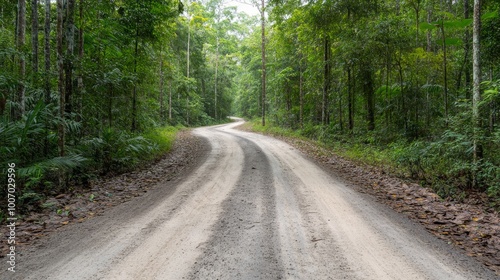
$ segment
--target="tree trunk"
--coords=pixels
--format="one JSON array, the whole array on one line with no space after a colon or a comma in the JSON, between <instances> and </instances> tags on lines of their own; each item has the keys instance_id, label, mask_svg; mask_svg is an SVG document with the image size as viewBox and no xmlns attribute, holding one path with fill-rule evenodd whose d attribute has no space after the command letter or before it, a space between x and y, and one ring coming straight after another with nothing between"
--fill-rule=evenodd
<instances>
[{"instance_id":1,"label":"tree trunk","mask_svg":"<svg viewBox=\"0 0 500 280\"><path fill-rule=\"evenodd\" d=\"M373 87L373 79L371 71L365 66L362 71L364 80L363 83L363 90L365 95L367 112L368 130L371 130L370 131L375 129L375 117L374 110L375 112L374 103L375 99Z\"/></svg>"},{"instance_id":2,"label":"tree trunk","mask_svg":"<svg viewBox=\"0 0 500 280\"><path fill-rule=\"evenodd\" d=\"M474 0L473 39L473 98L472 107L474 131L473 148L473 156L474 164L477 165L479 160L482 158L482 146L479 140L480 136L480 125L481 127L480 119L479 104L481 100L480 83L481 85L480 50L480 41L481 19L480 17L481 13L481 0ZM477 187L478 183L476 169L473 176L473 186Z\"/></svg>"},{"instance_id":3,"label":"tree trunk","mask_svg":"<svg viewBox=\"0 0 500 280\"><path fill-rule=\"evenodd\" d=\"M168 107L169 113L169 120L171 123L172 117L172 79L169 79L169 105L168 103L169 109Z\"/></svg>"},{"instance_id":4,"label":"tree trunk","mask_svg":"<svg viewBox=\"0 0 500 280\"><path fill-rule=\"evenodd\" d=\"M400 56L397 62L398 68L400 86L401 104L401 109L404 125L404 129L407 130L408 128L408 117L406 108L405 95L404 80L403 71L401 63L402 59L402 55L400 52Z\"/></svg>"},{"instance_id":5,"label":"tree trunk","mask_svg":"<svg viewBox=\"0 0 500 280\"><path fill-rule=\"evenodd\" d=\"M470 30L467 28L465 32L464 39L464 65L465 69L464 73L465 77L465 85L466 99L470 99L470 91L469 91L471 83L471 76L469 64L468 64L470 60L469 60L471 45L471 37ZM470 19L470 9L469 0L464 0L464 18L468 19L469 17Z\"/></svg>"},{"instance_id":6,"label":"tree trunk","mask_svg":"<svg viewBox=\"0 0 500 280\"><path fill-rule=\"evenodd\" d=\"M65 109L68 114L72 114L73 82L73 68L74 40L74 12L75 0L67 0L67 9L65 22L66 22L65 30L66 30L65 36L66 46L66 52L64 65L65 67L65 87L66 85L65 94L65 102L66 104Z\"/></svg>"},{"instance_id":7,"label":"tree trunk","mask_svg":"<svg viewBox=\"0 0 500 280\"><path fill-rule=\"evenodd\" d=\"M45 71L44 75L45 101L46 105L50 103L50 74L51 63L50 56L50 38L51 26L50 27L51 20L51 7L50 0L45 0L45 16L44 39L44 57Z\"/></svg>"},{"instance_id":8,"label":"tree trunk","mask_svg":"<svg viewBox=\"0 0 500 280\"><path fill-rule=\"evenodd\" d=\"M132 123L131 130L136 132L137 126L136 120L137 116L137 81L135 81L133 87L132 109ZM139 32L137 24L136 26L135 44L134 53L134 66L133 71L135 77L137 73L137 62L138 48Z\"/></svg>"},{"instance_id":9,"label":"tree trunk","mask_svg":"<svg viewBox=\"0 0 500 280\"><path fill-rule=\"evenodd\" d=\"M219 54L219 39L217 34L216 41L216 52L215 71L215 75L214 80L215 78L214 85L215 83L214 90L214 119L218 120L217 119L217 95L218 77L218 72Z\"/></svg>"},{"instance_id":10,"label":"tree trunk","mask_svg":"<svg viewBox=\"0 0 500 280\"><path fill-rule=\"evenodd\" d=\"M300 111L299 116L300 128L303 128L303 112L304 102L303 83L303 73L302 66L299 66L299 93Z\"/></svg>"},{"instance_id":11,"label":"tree trunk","mask_svg":"<svg viewBox=\"0 0 500 280\"><path fill-rule=\"evenodd\" d=\"M351 133L354 127L354 92L351 68L349 65L347 69L348 79L348 115L349 113L348 122L348 127Z\"/></svg>"},{"instance_id":12,"label":"tree trunk","mask_svg":"<svg viewBox=\"0 0 500 280\"><path fill-rule=\"evenodd\" d=\"M266 66L265 45L265 0L261 0L261 10L260 8L261 16L261 44L262 66L261 82L262 86L262 100L261 104L262 108L262 126L265 126L266 104Z\"/></svg>"},{"instance_id":13,"label":"tree trunk","mask_svg":"<svg viewBox=\"0 0 500 280\"><path fill-rule=\"evenodd\" d=\"M187 3L188 8L187 12L188 16L188 34L186 58L187 65L186 74L188 84L187 88L186 99L186 121L189 126L189 100L190 86L189 82L190 72L190 43L191 31L190 27L191 19L189 13L189 0Z\"/></svg>"},{"instance_id":14,"label":"tree trunk","mask_svg":"<svg viewBox=\"0 0 500 280\"><path fill-rule=\"evenodd\" d=\"M164 77L163 62L163 58L162 45L160 44L160 87L159 91L160 107L160 118L163 124L164 120L164 102L163 98L164 92L163 93L164 85Z\"/></svg>"},{"instance_id":15,"label":"tree trunk","mask_svg":"<svg viewBox=\"0 0 500 280\"><path fill-rule=\"evenodd\" d=\"M342 93L342 86L343 85L339 84L338 89L338 99L339 103L338 107L339 111L339 127L341 132L342 132L344 128L343 117L343 109L342 96L341 91Z\"/></svg>"},{"instance_id":16,"label":"tree trunk","mask_svg":"<svg viewBox=\"0 0 500 280\"><path fill-rule=\"evenodd\" d=\"M83 14L83 10L84 0L79 0L79 25L80 25L79 29L79 33L78 60L78 75L77 80L78 94L78 98L77 107L78 117L77 121L79 121L82 114L83 100L84 87L83 80L83 69L84 47L84 29Z\"/></svg>"},{"instance_id":17,"label":"tree trunk","mask_svg":"<svg viewBox=\"0 0 500 280\"><path fill-rule=\"evenodd\" d=\"M19 57L19 61L18 76L19 82L17 90L17 98L18 108L14 110L13 115L13 120L20 120L25 110L25 84L26 64L25 60L24 55L20 54ZM26 20L26 0L19 0L18 3L17 24L16 37L16 47L18 52L21 53L24 51L25 40Z\"/></svg>"},{"instance_id":18,"label":"tree trunk","mask_svg":"<svg viewBox=\"0 0 500 280\"><path fill-rule=\"evenodd\" d=\"M386 61L386 73L385 90L384 107L385 123L386 127L390 132L389 127L390 120L389 122L390 113L392 113L388 110L390 101L389 100L388 94L389 88L390 65L390 59L389 50L387 50Z\"/></svg>"},{"instance_id":19,"label":"tree trunk","mask_svg":"<svg viewBox=\"0 0 500 280\"><path fill-rule=\"evenodd\" d=\"M50 26L51 18L50 14L51 10L50 0L45 0L45 7L44 40L44 96L46 106L51 103L50 73L51 62L50 59ZM46 157L49 153L49 141L48 136L49 134L50 124L47 119L45 122L44 154Z\"/></svg>"},{"instance_id":20,"label":"tree trunk","mask_svg":"<svg viewBox=\"0 0 500 280\"><path fill-rule=\"evenodd\" d=\"M65 118L65 97L64 76L63 37L63 0L57 0L57 26L56 30L57 34L57 54L58 74L58 78L59 104L59 113L61 119L58 124L58 139L59 155L64 157L65 153L65 130L63 122Z\"/></svg>"},{"instance_id":21,"label":"tree trunk","mask_svg":"<svg viewBox=\"0 0 500 280\"><path fill-rule=\"evenodd\" d=\"M329 122L328 101L329 97L330 77L329 48L329 41L327 37L325 37L324 42L324 78L322 104L322 124L326 126Z\"/></svg>"},{"instance_id":22,"label":"tree trunk","mask_svg":"<svg viewBox=\"0 0 500 280\"><path fill-rule=\"evenodd\" d=\"M38 0L32 0L31 6L32 14L32 73L33 77L37 76L38 70Z\"/></svg>"},{"instance_id":23,"label":"tree trunk","mask_svg":"<svg viewBox=\"0 0 500 280\"><path fill-rule=\"evenodd\" d=\"M113 86L110 82L109 87L109 92L108 109L108 124L110 129L112 126L113 118L112 114L113 102L114 95L113 90Z\"/></svg>"},{"instance_id":24,"label":"tree trunk","mask_svg":"<svg viewBox=\"0 0 500 280\"><path fill-rule=\"evenodd\" d=\"M440 29L441 27L442 37L443 57L443 67L444 87L444 114L446 122L447 124L448 122L448 89L447 84L448 86L447 75L447 50L445 41L446 37L445 36L444 25L444 21L442 18Z\"/></svg>"}]
</instances>

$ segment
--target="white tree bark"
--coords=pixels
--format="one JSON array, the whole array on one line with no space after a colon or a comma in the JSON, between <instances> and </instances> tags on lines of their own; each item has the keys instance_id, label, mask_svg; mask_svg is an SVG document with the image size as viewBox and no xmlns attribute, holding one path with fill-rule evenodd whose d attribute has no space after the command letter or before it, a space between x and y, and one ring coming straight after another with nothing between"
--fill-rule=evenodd
<instances>
[{"instance_id":1,"label":"white tree bark","mask_svg":"<svg viewBox=\"0 0 500 280\"><path fill-rule=\"evenodd\" d=\"M481 19L480 17L481 13L481 0L474 0L474 7L473 30L473 93L472 108L474 131L473 149L474 157L474 161L475 165L481 157L481 146L479 142L480 127L480 123L479 104L481 100L480 83L481 85L480 50L480 41ZM475 173L474 175L473 184L476 185L477 183L477 177Z\"/></svg>"}]
</instances>

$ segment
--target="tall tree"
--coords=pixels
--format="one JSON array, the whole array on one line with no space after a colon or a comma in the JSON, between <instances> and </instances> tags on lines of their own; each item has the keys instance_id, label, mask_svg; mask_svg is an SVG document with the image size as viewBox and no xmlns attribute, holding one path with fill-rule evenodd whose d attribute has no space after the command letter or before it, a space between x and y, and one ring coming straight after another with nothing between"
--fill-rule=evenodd
<instances>
[{"instance_id":1,"label":"tall tree","mask_svg":"<svg viewBox=\"0 0 500 280\"><path fill-rule=\"evenodd\" d=\"M50 50L51 52L50 44L51 22L51 7L50 0L45 0L45 13L44 36L44 66L45 64L44 73L44 81L45 99L45 103L49 105L50 99L50 90L51 92L50 83L50 75L51 61L51 57Z\"/></svg>"},{"instance_id":2,"label":"tall tree","mask_svg":"<svg viewBox=\"0 0 500 280\"><path fill-rule=\"evenodd\" d=\"M26 0L19 0L18 3L17 21L16 40L16 45L17 51L21 54L19 55L18 72L19 79L17 93L17 103L18 108L15 109L13 113L13 119L17 120L21 118L24 113L25 109L25 84L26 66L26 62L23 54L24 50L25 42L26 18Z\"/></svg>"},{"instance_id":3,"label":"tall tree","mask_svg":"<svg viewBox=\"0 0 500 280\"><path fill-rule=\"evenodd\" d=\"M330 49L330 45L328 35L325 35L324 42L324 53L323 66L324 70L323 85L322 111L322 124L325 125L329 124L329 105L328 105L330 86Z\"/></svg>"},{"instance_id":4,"label":"tall tree","mask_svg":"<svg viewBox=\"0 0 500 280\"><path fill-rule=\"evenodd\" d=\"M66 11L64 20L65 24L65 33L66 53L64 57L65 79L65 109L67 113L72 113L73 86L74 55L75 39L74 33L75 29L74 23L75 7L75 0L66 0Z\"/></svg>"},{"instance_id":5,"label":"tall tree","mask_svg":"<svg viewBox=\"0 0 500 280\"><path fill-rule=\"evenodd\" d=\"M139 69L139 60L140 52L146 43L154 41L156 37L155 31L158 27L159 23L179 14L182 10L182 5L172 1L160 0L143 1L135 0L126 0L119 3L119 12L121 16L121 22L125 28L124 31L133 41L133 64L132 66L134 78L140 74ZM135 132L138 128L137 120L138 114L138 88L139 80L134 82L132 89L132 111L131 130Z\"/></svg>"},{"instance_id":6,"label":"tall tree","mask_svg":"<svg viewBox=\"0 0 500 280\"><path fill-rule=\"evenodd\" d=\"M38 0L32 0L31 5L31 12L32 28L31 26L32 32L32 71L35 76L38 71Z\"/></svg>"},{"instance_id":7,"label":"tall tree","mask_svg":"<svg viewBox=\"0 0 500 280\"><path fill-rule=\"evenodd\" d=\"M65 115L65 90L64 67L63 40L63 15L64 11L63 6L63 0L57 0L57 25L56 29L57 43L57 55L58 77L59 106L59 116L60 118L58 126L58 139L59 155L64 157L65 153L65 129L64 125Z\"/></svg>"},{"instance_id":8,"label":"tall tree","mask_svg":"<svg viewBox=\"0 0 500 280\"><path fill-rule=\"evenodd\" d=\"M261 52L262 66L261 71L262 71L261 75L262 97L261 105L262 107L262 124L264 127L266 123L265 119L266 113L266 46L265 23L265 0L261 0L260 15L261 13Z\"/></svg>"},{"instance_id":9,"label":"tall tree","mask_svg":"<svg viewBox=\"0 0 500 280\"><path fill-rule=\"evenodd\" d=\"M79 0L79 34L78 39L79 37L78 52L78 75L77 79L78 97L77 106L78 118L80 118L81 114L83 98L84 91L83 76L83 70L84 48L84 18L83 14L84 8L84 0Z\"/></svg>"},{"instance_id":10,"label":"tall tree","mask_svg":"<svg viewBox=\"0 0 500 280\"><path fill-rule=\"evenodd\" d=\"M475 165L482 157L482 148L481 144L479 140L480 128L481 125L480 120L480 115L479 108L481 100L481 92L480 88L481 82L480 39L481 25L481 0L474 0L473 31L473 95L472 110L474 131L473 148L473 155ZM476 173L474 177L473 184L476 185L477 183L477 178Z\"/></svg>"}]
</instances>

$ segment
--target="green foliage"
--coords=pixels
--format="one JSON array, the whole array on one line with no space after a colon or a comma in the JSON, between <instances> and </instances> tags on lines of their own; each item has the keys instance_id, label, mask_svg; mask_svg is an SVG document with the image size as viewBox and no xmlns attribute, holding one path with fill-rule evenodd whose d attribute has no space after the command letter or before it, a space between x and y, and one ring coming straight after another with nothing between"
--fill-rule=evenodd
<instances>
[{"instance_id":1,"label":"green foliage","mask_svg":"<svg viewBox=\"0 0 500 280\"><path fill-rule=\"evenodd\" d=\"M145 134L144 133L144 138L148 139L152 143L154 143L158 148L156 154L162 154L168 152L171 148L174 142L176 134L180 128L178 127L169 126L165 127L157 128Z\"/></svg>"},{"instance_id":2,"label":"green foliage","mask_svg":"<svg viewBox=\"0 0 500 280\"><path fill-rule=\"evenodd\" d=\"M15 162L17 167L16 172L20 185L24 184L29 188L39 184L49 177L68 172L82 165L86 159L80 155L74 154L62 157L54 156L54 149L56 146L56 140L53 134L47 132L46 127L52 108L49 106L45 106L42 102L38 102L32 110L27 111L21 120L17 122L9 122L4 118L0 123L0 151L3 155L0 163L2 167L2 175L6 175L6 167L8 163ZM63 121L59 119L53 119L49 121L56 126ZM43 152L44 147L44 143L47 148L46 156Z\"/></svg>"},{"instance_id":3,"label":"green foliage","mask_svg":"<svg viewBox=\"0 0 500 280\"><path fill-rule=\"evenodd\" d=\"M57 52L56 4L48 1L51 10L49 44L50 53L45 53L45 6L40 6L38 28L39 46L30 44L32 34L31 25L27 26L25 44L20 49L16 44L16 3L5 2L0 12L0 155L0 175L5 176L7 163L16 162L16 182L22 210L29 210L40 206L46 196L86 185L100 174L124 172L145 161L156 159L171 149L176 133L183 126L207 125L227 121L226 117L232 112L233 94L237 86L236 77L241 70L237 45L240 39L248 33L251 19L236 12L235 8L226 8L221 1L215 0L208 3L191 2L188 8L180 0L126 1L75 1L74 12L69 5L63 15L63 30L74 30L63 34L63 68L66 81L58 79L59 59ZM38 69L32 70L35 62L32 53L34 47L38 48ZM60 94L65 94L65 106L59 107ZM26 18L31 19L31 9L27 9ZM21 58L24 62L25 70L21 69Z\"/></svg>"},{"instance_id":4,"label":"green foliage","mask_svg":"<svg viewBox=\"0 0 500 280\"><path fill-rule=\"evenodd\" d=\"M405 176L415 178L435 188L441 195L462 198L467 190L486 191L493 197L498 196L497 175L500 164L499 127L500 119L499 68L499 29L498 4L494 1L485 3L482 14L481 51L483 78L490 80L482 84L482 99L480 103L480 120L473 123L471 110L472 66L472 18L464 18L464 6L460 1L442 5L418 1L386 2L360 1L316 1L304 5L298 1L270 1L269 24L267 28L267 90L266 111L268 128L260 128L255 124L255 129L282 135L304 136L324 143L339 153L353 159L383 166ZM242 64L245 70L236 78L241 87L236 93L235 108L238 114L251 119L261 115L260 84L260 39L257 26L253 33L243 40L241 48ZM483 153L475 161L473 151L475 140Z\"/></svg>"},{"instance_id":5,"label":"green foliage","mask_svg":"<svg viewBox=\"0 0 500 280\"><path fill-rule=\"evenodd\" d=\"M103 131L99 137L95 137L87 140L82 141L82 149L85 155L93 159L93 169L101 170L106 173L112 170L123 171L134 166L140 161L145 159L159 150L158 145L141 136L134 135L126 132L117 130L112 128L108 128Z\"/></svg>"}]
</instances>

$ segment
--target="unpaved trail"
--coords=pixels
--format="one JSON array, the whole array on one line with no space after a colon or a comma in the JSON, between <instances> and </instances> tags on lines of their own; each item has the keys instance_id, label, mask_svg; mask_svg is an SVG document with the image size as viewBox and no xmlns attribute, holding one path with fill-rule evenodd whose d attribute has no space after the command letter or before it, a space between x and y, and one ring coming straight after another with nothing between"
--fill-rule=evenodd
<instances>
[{"instance_id":1,"label":"unpaved trail","mask_svg":"<svg viewBox=\"0 0 500 280\"><path fill-rule=\"evenodd\" d=\"M374 202L370 197L360 194L349 188L287 144L276 139L256 134L234 130L241 122L231 124L197 129L193 132L207 140L207 152L189 174L169 182L163 182L145 195L118 206L103 215L79 224L71 225L48 238L38 247L19 256L16 274L1 271L0 279L230 279L482 279L498 279L493 273L477 262L455 250L452 246L440 241L406 218Z\"/></svg>"}]
</instances>

